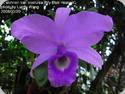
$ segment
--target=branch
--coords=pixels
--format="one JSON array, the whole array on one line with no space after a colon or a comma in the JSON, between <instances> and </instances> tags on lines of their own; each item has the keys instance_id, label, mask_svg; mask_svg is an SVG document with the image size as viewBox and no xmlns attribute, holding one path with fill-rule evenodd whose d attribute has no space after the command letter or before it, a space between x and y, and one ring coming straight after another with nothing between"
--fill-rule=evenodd
<instances>
[{"instance_id":1,"label":"branch","mask_svg":"<svg viewBox=\"0 0 125 94\"><path fill-rule=\"evenodd\" d=\"M120 53L119 49L120 49L119 45L120 44L116 45L114 49L110 55L107 60L107 62L105 62L103 66L102 67L102 68L98 73L94 81L91 82L90 90L89 90L88 94L91 94L90 92L94 92L92 94L96 94L98 88L103 79L113 64L117 64L119 59Z\"/></svg>"}]
</instances>

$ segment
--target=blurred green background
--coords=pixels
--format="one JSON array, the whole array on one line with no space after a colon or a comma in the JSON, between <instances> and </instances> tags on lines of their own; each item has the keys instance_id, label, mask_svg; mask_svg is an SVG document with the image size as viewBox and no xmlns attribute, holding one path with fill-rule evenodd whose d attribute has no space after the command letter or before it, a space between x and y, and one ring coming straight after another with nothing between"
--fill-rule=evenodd
<instances>
[{"instance_id":1,"label":"blurred green background","mask_svg":"<svg viewBox=\"0 0 125 94\"><path fill-rule=\"evenodd\" d=\"M124 90L125 86L125 9L124 5L120 2L116 0L70 0L72 1L64 0L59 0L60 4L46 4L36 5L40 7L38 8L40 9L25 8L21 10L21 13L2 13L1 11L0 18L0 85L2 88L6 93L7 94L119 94ZM42 65L36 70L36 78L35 80L31 78L29 74L30 70L32 64L35 59L36 55L28 51L19 41L15 39L11 36L10 31L11 23L16 20L26 15L36 13L54 18L55 10L59 7L70 7L72 10L71 14L76 13L80 11L86 10L95 11L105 15L109 15L113 18L114 24L114 28L113 26L112 32L106 33L102 40L96 45L92 46L102 55L104 62L103 66L101 70L97 69L93 66L82 61L80 61L79 66L77 73L77 80L73 83L71 87L67 87L55 88L51 87L49 81L48 83L47 78L44 78L44 75L37 75L37 74L41 73L41 74L45 71L42 67L46 68L46 65ZM26 3L27 7L31 5ZM61 3L62 1L66 2L68 3ZM4 7L7 4L3 4ZM22 6L19 3L18 6ZM31 92L29 93L29 89ZM42 80L39 79L44 79Z\"/></svg>"}]
</instances>

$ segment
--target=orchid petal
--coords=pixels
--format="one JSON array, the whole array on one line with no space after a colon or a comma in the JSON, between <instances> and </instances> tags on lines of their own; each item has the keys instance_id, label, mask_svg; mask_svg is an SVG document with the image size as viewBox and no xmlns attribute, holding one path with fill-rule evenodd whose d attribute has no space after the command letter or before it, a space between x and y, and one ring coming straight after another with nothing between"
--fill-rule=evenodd
<instances>
[{"instance_id":1,"label":"orchid petal","mask_svg":"<svg viewBox=\"0 0 125 94\"><path fill-rule=\"evenodd\" d=\"M56 53L54 52L48 52L50 53L46 52L44 52L38 56L32 65L31 71L30 72L30 76L33 77L34 77L33 72L34 69L38 67L38 66L42 64L46 61L54 54Z\"/></svg>"},{"instance_id":2,"label":"orchid petal","mask_svg":"<svg viewBox=\"0 0 125 94\"><path fill-rule=\"evenodd\" d=\"M112 18L108 16L103 15L95 12L83 11L84 12L80 12L76 14L74 14L68 17L66 24L65 22L65 27L63 31L64 32L65 32L63 40L64 40L65 44L66 45L68 45L75 46L79 44L76 42L80 42L79 45L84 45L91 46L99 42L102 38L104 34L104 32L106 32L111 31L111 30L113 26Z\"/></svg>"},{"instance_id":3,"label":"orchid petal","mask_svg":"<svg viewBox=\"0 0 125 94\"><path fill-rule=\"evenodd\" d=\"M39 54L45 50L50 50L48 49L53 50L49 48L51 48L55 49L56 43L54 38L55 34L54 36L54 30L56 29L55 25L53 21L47 17L36 14L31 14L33 15L26 16L16 21L12 24L12 28L11 32L13 36L20 40L29 50L35 53Z\"/></svg>"},{"instance_id":4,"label":"orchid petal","mask_svg":"<svg viewBox=\"0 0 125 94\"><path fill-rule=\"evenodd\" d=\"M33 70L39 66L41 64L48 60L52 55L56 54L55 51L51 52L53 51L49 52L44 52L38 56L32 66L32 70Z\"/></svg>"},{"instance_id":5,"label":"orchid petal","mask_svg":"<svg viewBox=\"0 0 125 94\"><path fill-rule=\"evenodd\" d=\"M55 21L55 22L58 27L62 27L65 23L68 17L70 12L70 8L59 8L56 10Z\"/></svg>"},{"instance_id":6,"label":"orchid petal","mask_svg":"<svg viewBox=\"0 0 125 94\"><path fill-rule=\"evenodd\" d=\"M71 51L77 54L78 58L82 60L87 62L88 63L93 65L99 68L101 68L101 67L103 63L103 61L99 53L92 48L88 47L89 48L71 48L67 50L70 51Z\"/></svg>"}]
</instances>

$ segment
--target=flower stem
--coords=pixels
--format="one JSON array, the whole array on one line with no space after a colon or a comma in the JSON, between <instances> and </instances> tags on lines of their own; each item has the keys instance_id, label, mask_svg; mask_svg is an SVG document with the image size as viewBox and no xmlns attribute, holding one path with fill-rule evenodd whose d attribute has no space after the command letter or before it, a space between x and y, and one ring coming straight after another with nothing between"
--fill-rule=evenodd
<instances>
[{"instance_id":1,"label":"flower stem","mask_svg":"<svg viewBox=\"0 0 125 94\"><path fill-rule=\"evenodd\" d=\"M69 87L68 89L68 87L64 87L63 90L58 94L68 94Z\"/></svg>"},{"instance_id":2,"label":"flower stem","mask_svg":"<svg viewBox=\"0 0 125 94\"><path fill-rule=\"evenodd\" d=\"M28 88L27 93L28 94L32 94L32 92L36 89L37 85L36 87L36 83L33 79L32 81Z\"/></svg>"}]
</instances>

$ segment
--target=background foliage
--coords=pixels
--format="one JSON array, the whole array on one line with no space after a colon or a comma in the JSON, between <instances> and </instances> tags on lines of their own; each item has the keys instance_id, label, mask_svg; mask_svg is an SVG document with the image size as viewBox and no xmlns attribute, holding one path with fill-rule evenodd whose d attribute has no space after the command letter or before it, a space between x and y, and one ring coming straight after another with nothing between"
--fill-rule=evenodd
<instances>
[{"instance_id":1,"label":"background foliage","mask_svg":"<svg viewBox=\"0 0 125 94\"><path fill-rule=\"evenodd\" d=\"M123 4L118 1L114 0L74 0L76 1L70 0L76 3L70 4L60 4L40 5L40 9L38 10L31 9L25 10L19 14L0 14L0 85L4 91L8 94L119 94L125 87L125 81L124 83L125 77L125 8ZM101 70L96 69L95 67L86 63L82 61L80 61L79 65L80 65L77 72L77 79L73 84L71 87L67 87L55 88L51 87L47 79L43 78L44 72L43 71L43 75L38 75L42 68L40 67L46 67L46 64L39 67L35 73L38 77L35 80L30 78L29 74L31 66L36 56L36 55L32 53L25 49L23 45L17 40L12 37L10 33L10 27L12 22L19 18L29 14L36 13L37 13L51 17L53 19L55 12L55 10L59 7L70 7L72 10L71 14L76 13L83 10L87 10L96 11L102 14L109 15L113 18L114 23L114 27L111 33L106 33L103 39L98 44L93 46L98 52L102 55L104 62L103 66ZM39 78L43 79L42 82ZM30 5L25 5L28 6Z\"/></svg>"}]
</instances>

